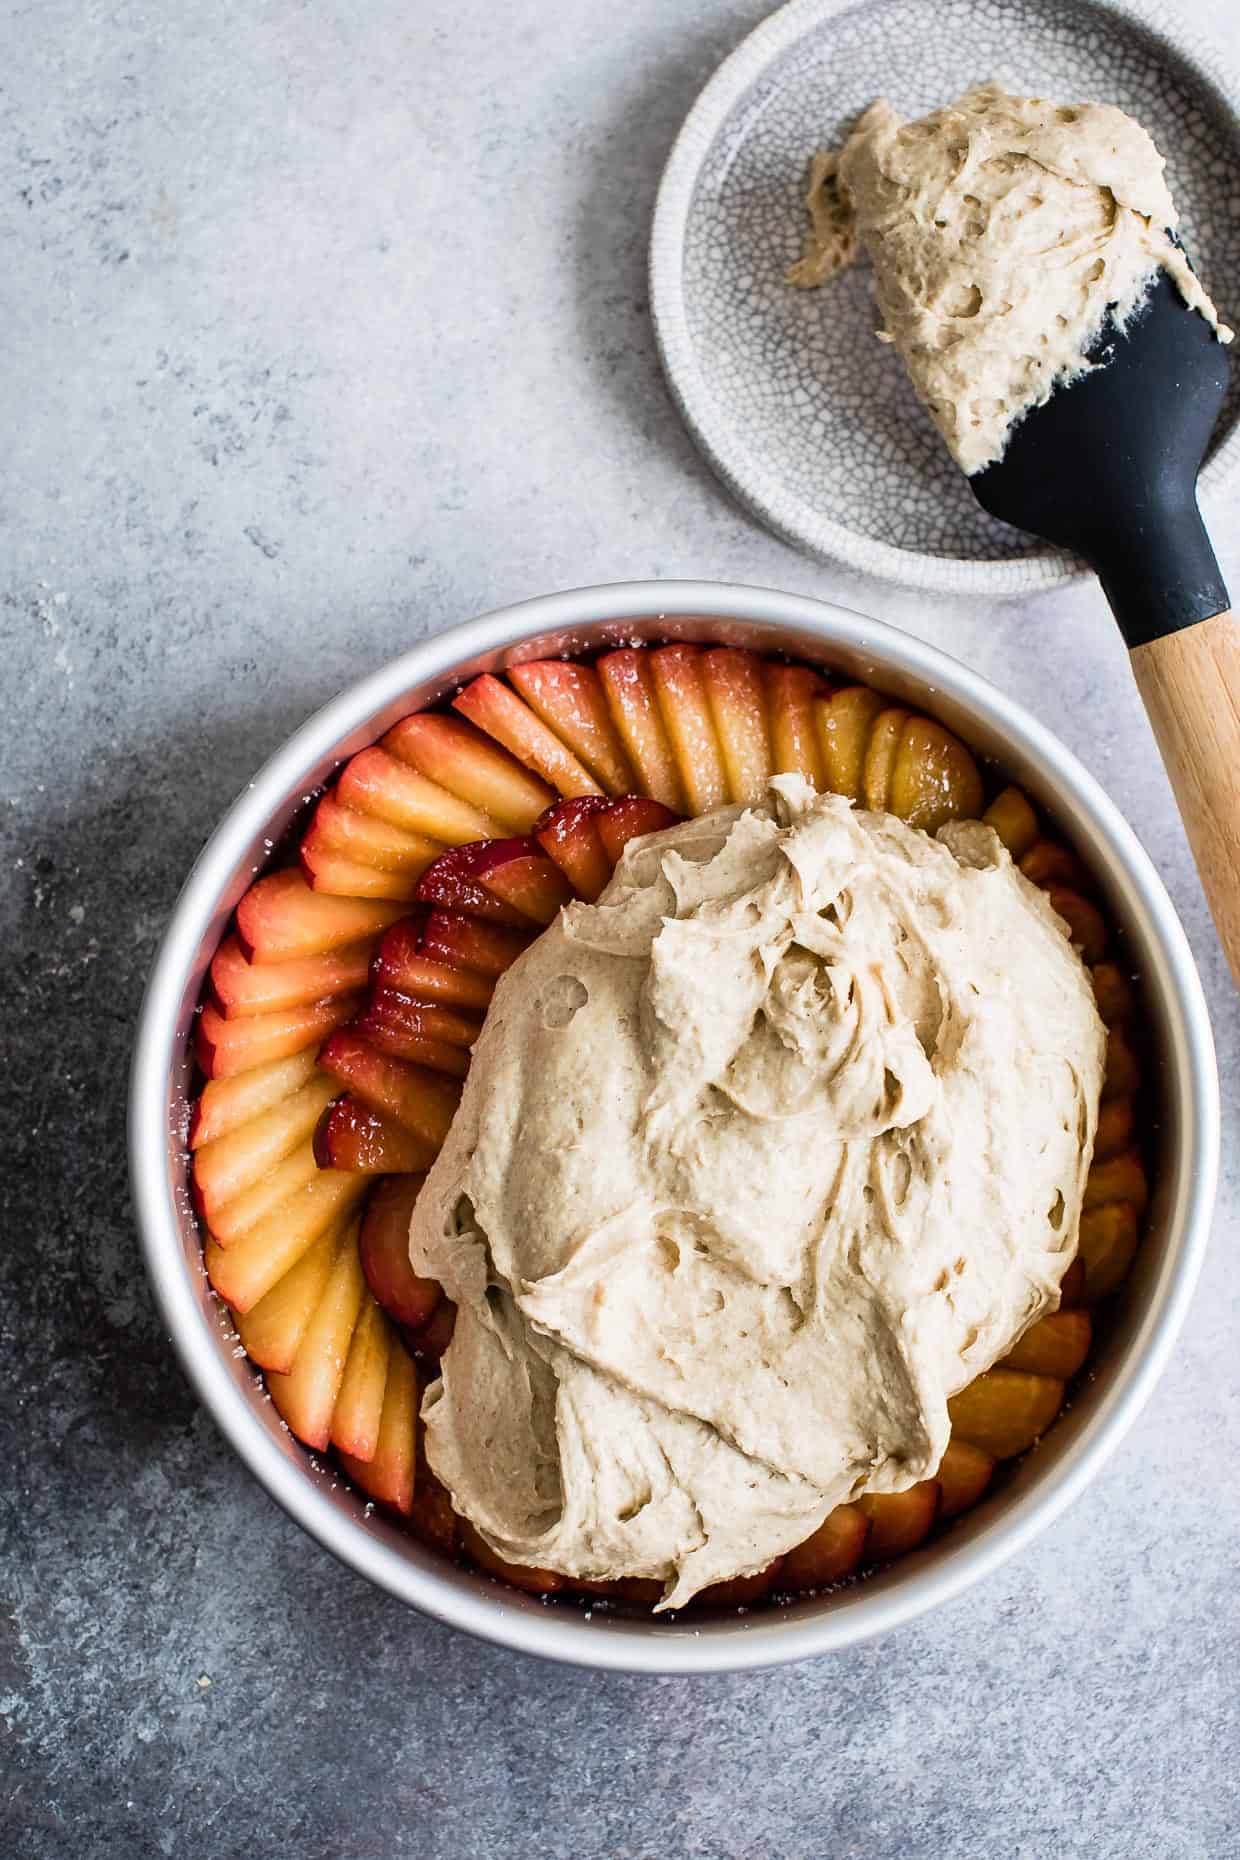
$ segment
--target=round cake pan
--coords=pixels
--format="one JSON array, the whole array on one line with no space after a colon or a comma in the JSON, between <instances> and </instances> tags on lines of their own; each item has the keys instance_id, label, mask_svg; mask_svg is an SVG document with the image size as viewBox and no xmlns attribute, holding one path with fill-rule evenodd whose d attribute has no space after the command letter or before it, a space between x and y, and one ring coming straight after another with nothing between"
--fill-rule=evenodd
<instances>
[{"instance_id":1,"label":"round cake pan","mask_svg":"<svg viewBox=\"0 0 1240 1860\"><path fill-rule=\"evenodd\" d=\"M1050 732L990 684L935 649L861 615L803 597L729 584L638 582L558 593L501 610L432 637L347 690L298 729L255 777L210 838L175 905L154 964L137 1029L129 1109L131 1175L137 1219L154 1293L189 1379L219 1428L272 1497L328 1551L403 1602L492 1642L564 1662L649 1673L693 1673L758 1667L831 1652L889 1630L958 1595L1028 1545L1096 1475L1137 1415L1168 1358L1205 1250L1217 1169L1219 1095L1207 1010L1183 931L1154 868L1114 803ZM533 1599L428 1552L287 1432L238 1345L229 1315L207 1284L189 1191L185 1140L192 1075L190 1033L206 970L237 902L314 789L408 711L440 701L475 673L534 657L581 654L621 643L674 638L740 644L806 658L930 710L1029 792L1096 875L1141 985L1155 1097L1155 1192L1139 1260L1100 1333L1089 1375L1052 1431L977 1509L918 1552L835 1591L782 1608L668 1621Z\"/></svg>"}]
</instances>

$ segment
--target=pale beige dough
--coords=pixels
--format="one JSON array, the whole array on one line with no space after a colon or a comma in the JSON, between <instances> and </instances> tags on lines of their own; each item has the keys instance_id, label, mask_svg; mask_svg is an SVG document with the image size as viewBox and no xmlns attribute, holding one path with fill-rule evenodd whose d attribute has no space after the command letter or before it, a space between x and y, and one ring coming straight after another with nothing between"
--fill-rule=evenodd
<instances>
[{"instance_id":1,"label":"pale beige dough","mask_svg":"<svg viewBox=\"0 0 1240 1860\"><path fill-rule=\"evenodd\" d=\"M936 838L781 776L758 809L725 809L632 844L598 905L571 904L499 982L449 1136L414 1207L410 1258L459 1304L455 1335L424 1401L428 1461L499 1556L584 1578L659 1577L673 1606L709 1583L758 1569L802 1540L835 1505L863 1491L897 1491L934 1473L949 1436L947 1402L1049 1309L1074 1252L1106 1044L1087 973L1043 896L1015 868L992 830L979 824L949 826Z\"/></svg>"},{"instance_id":2,"label":"pale beige dough","mask_svg":"<svg viewBox=\"0 0 1240 1860\"><path fill-rule=\"evenodd\" d=\"M1116 107L1094 103L1068 105L1010 94L989 83L916 121L903 122L885 99L865 111L842 149L820 153L812 165L808 201L811 223L802 260L789 272L789 283L811 288L826 282L863 250L873 265L882 340L895 343L917 390L961 467L971 475L1001 456L1014 421L1081 370L1110 305L1121 326L1138 307L1161 266L1225 342L1232 338L1169 232L1179 220L1164 178L1164 160L1143 127Z\"/></svg>"}]
</instances>

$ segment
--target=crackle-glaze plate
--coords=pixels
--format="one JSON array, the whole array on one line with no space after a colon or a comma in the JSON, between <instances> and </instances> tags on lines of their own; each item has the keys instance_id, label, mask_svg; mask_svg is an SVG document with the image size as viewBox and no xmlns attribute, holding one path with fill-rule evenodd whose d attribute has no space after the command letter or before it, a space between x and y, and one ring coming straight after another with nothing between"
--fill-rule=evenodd
<instances>
[{"instance_id":1,"label":"crackle-glaze plate","mask_svg":"<svg viewBox=\"0 0 1240 1860\"><path fill-rule=\"evenodd\" d=\"M817 291L792 291L782 280L801 249L805 179L813 150L839 142L859 112L880 94L910 117L950 100L978 80L997 79L1016 92L1115 103L1139 119L1164 154L1186 245L1226 321L1240 325L1240 88L1224 65L1224 50L1193 43L1170 6L1142 0L1107 7L1076 0L793 0L749 35L709 82L682 128L661 182L651 244L651 306L666 377L693 437L721 479L771 529L815 556L926 590L1009 595L1058 582L1081 571L1074 559L992 519L976 503L889 345L878 343L869 272L860 266ZM1240 453L1240 369L1236 371L1200 484L1207 520Z\"/></svg>"}]
</instances>

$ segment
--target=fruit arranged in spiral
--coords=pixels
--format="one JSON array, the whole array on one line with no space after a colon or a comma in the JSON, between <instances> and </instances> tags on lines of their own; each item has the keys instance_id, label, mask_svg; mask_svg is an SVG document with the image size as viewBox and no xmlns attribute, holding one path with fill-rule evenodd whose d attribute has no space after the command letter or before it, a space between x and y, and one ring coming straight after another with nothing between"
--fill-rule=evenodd
<instances>
[{"instance_id":1,"label":"fruit arranged in spiral","mask_svg":"<svg viewBox=\"0 0 1240 1860\"><path fill-rule=\"evenodd\" d=\"M589 664L547 659L474 678L443 712L412 714L350 760L316 806L294 867L264 874L247 892L211 966L194 1046L205 1081L190 1118L191 1188L205 1227L205 1268L292 1434L315 1451L331 1450L366 1495L404 1516L421 1539L539 1594L573 1586L553 1572L508 1569L457 1516L426 1465L419 1435L420 1368L432 1367L452 1335L452 1304L408 1263L412 1202L446 1135L496 980L571 898L597 899L629 840L722 804L755 802L773 774L790 773L931 832L955 818L986 819L1030 881L1043 887L1091 971L1109 1045L1103 1099L1076 1260L1063 1286L1063 1307L1034 1325L1007 1358L951 1401L952 1442L934 1480L839 1507L809 1539L767 1571L707 1590L700 1602L748 1606L766 1594L814 1591L910 1551L985 1496L997 1463L1027 1451L1053 1422L1090 1348L1093 1307L1120 1287L1136 1253L1148 1190L1135 1119L1141 1072L1130 1034L1137 1006L1086 870L1070 849L1045 836L1027 796L1010 786L991 795L968 748L945 726L869 688L737 648L675 644L618 648ZM578 1586L638 1605L657 1599L658 1583Z\"/></svg>"}]
</instances>

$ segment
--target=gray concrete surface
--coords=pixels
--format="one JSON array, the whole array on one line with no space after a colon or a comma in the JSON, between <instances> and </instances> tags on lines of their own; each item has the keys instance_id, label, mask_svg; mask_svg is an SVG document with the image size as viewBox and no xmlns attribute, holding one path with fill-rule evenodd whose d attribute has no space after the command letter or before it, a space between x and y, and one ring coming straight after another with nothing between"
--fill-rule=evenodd
<instances>
[{"instance_id":1,"label":"gray concrete surface","mask_svg":"<svg viewBox=\"0 0 1240 1860\"><path fill-rule=\"evenodd\" d=\"M1235 1107L1240 1017L1117 637L1090 586L1005 608L941 604L854 582L798 558L734 510L699 464L664 397L645 308L644 244L656 175L678 122L713 64L764 11L758 0L410 2L11 1L0 10L0 517L3 1231L0 1852L17 1860L63 1856L367 1856L758 1860L1232 1856L1240 1852L1236 1670L1240 1659ZM556 586L645 574L731 577L840 596L948 646L1047 718L1118 797L1168 879L1203 968L1231 1103L1217 1239L1171 1372L1107 1474L1038 1546L967 1599L885 1644L771 1675L692 1682L589 1677L494 1652L404 1612L331 1562L271 1507L200 1414L167 1350L141 1277L124 1181L122 1104L128 1045L143 976L182 875L219 812L289 728L345 682L427 632L493 604ZM1199 26L1235 38L1233 0L1195 0ZM1222 552L1240 582L1236 529Z\"/></svg>"}]
</instances>

